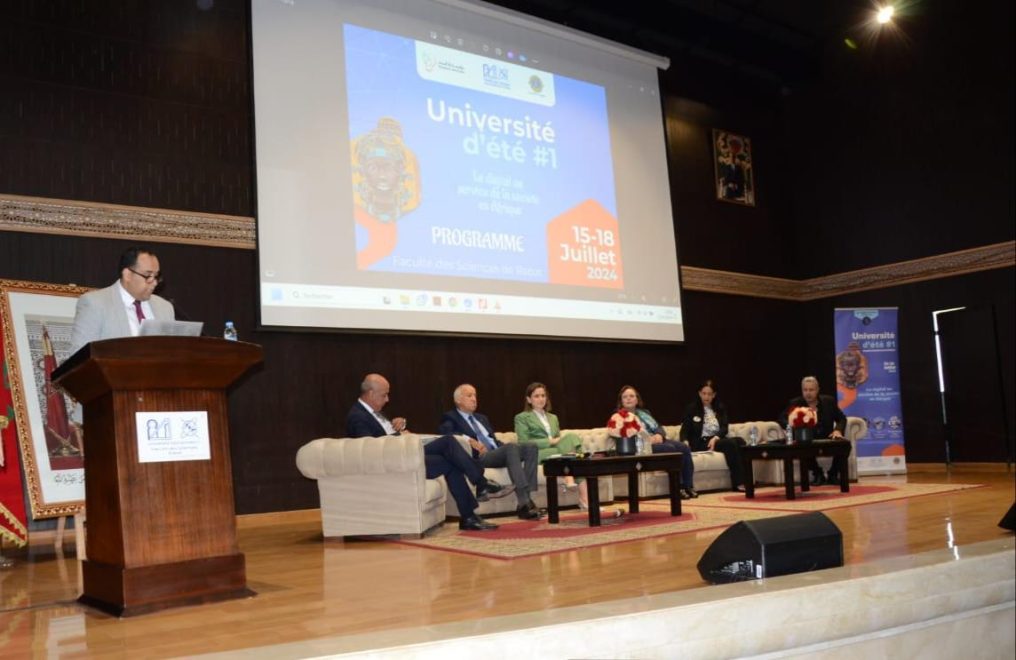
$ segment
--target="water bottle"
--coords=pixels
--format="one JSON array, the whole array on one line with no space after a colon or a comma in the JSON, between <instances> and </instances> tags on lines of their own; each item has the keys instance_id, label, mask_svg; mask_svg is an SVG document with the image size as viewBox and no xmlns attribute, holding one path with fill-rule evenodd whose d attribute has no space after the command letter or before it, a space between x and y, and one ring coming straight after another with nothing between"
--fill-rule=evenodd
<instances>
[{"instance_id":1,"label":"water bottle","mask_svg":"<svg viewBox=\"0 0 1016 660\"><path fill-rule=\"evenodd\" d=\"M651 435L648 431L644 430L639 433L640 444L638 445L640 449L639 453L643 455L652 455L652 448Z\"/></svg>"},{"instance_id":2,"label":"water bottle","mask_svg":"<svg viewBox=\"0 0 1016 660\"><path fill-rule=\"evenodd\" d=\"M786 428L786 444L791 445L789 444L794 444L792 428L788 421Z\"/></svg>"},{"instance_id":3,"label":"water bottle","mask_svg":"<svg viewBox=\"0 0 1016 660\"><path fill-rule=\"evenodd\" d=\"M646 452L644 450L645 446L645 442L641 433L636 436L636 455L642 455Z\"/></svg>"},{"instance_id":4,"label":"water bottle","mask_svg":"<svg viewBox=\"0 0 1016 660\"><path fill-rule=\"evenodd\" d=\"M756 425L752 425L750 429L749 436L749 442L750 446L755 446L758 444L759 434L758 428Z\"/></svg>"},{"instance_id":5,"label":"water bottle","mask_svg":"<svg viewBox=\"0 0 1016 660\"><path fill-rule=\"evenodd\" d=\"M233 322L231 321L227 321L223 333L223 339L231 341L238 341L238 334Z\"/></svg>"}]
</instances>

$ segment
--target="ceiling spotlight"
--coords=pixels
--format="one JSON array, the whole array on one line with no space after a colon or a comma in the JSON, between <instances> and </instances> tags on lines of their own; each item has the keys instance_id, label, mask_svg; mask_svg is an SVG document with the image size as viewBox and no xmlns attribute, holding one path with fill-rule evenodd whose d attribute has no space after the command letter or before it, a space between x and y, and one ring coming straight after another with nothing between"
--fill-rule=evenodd
<instances>
[{"instance_id":1,"label":"ceiling spotlight","mask_svg":"<svg viewBox=\"0 0 1016 660\"><path fill-rule=\"evenodd\" d=\"M891 5L887 5L878 9L876 16L876 19L879 24L885 24L892 20L894 12L894 7Z\"/></svg>"}]
</instances>

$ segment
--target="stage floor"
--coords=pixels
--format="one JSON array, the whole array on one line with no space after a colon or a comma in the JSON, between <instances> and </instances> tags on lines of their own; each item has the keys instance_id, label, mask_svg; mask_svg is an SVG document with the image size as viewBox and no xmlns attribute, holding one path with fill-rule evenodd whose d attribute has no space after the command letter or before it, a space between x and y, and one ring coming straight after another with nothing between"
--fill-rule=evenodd
<instances>
[{"instance_id":1,"label":"stage floor","mask_svg":"<svg viewBox=\"0 0 1016 660\"><path fill-rule=\"evenodd\" d=\"M376 633L379 645L390 641L395 630L474 620L492 616L533 613L560 608L662 594L705 586L695 567L700 556L722 530L716 529L505 561L381 541L322 542L317 510L240 517L239 542L246 556L249 586L259 595L249 599L170 610L122 620L77 605L78 573L72 539L61 554L44 545L5 553L17 561L13 568L0 571L0 657L172 657L222 651L252 650L264 646L313 640L307 653L324 653L328 638ZM947 472L941 466L913 466L906 477L864 477L864 484L901 482L982 484L986 487L828 511L827 515L842 530L846 564L856 564L1012 536L996 525L1015 500L1014 477L1004 466L960 467Z\"/></svg>"}]
</instances>

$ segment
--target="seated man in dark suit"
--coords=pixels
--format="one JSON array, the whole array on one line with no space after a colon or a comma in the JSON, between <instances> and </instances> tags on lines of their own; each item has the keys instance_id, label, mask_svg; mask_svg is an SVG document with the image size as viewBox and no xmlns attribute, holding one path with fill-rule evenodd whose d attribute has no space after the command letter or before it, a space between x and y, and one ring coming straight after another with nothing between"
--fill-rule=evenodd
<instances>
[{"instance_id":1,"label":"seated man in dark suit","mask_svg":"<svg viewBox=\"0 0 1016 660\"><path fill-rule=\"evenodd\" d=\"M846 426L846 418L833 397L819 394L819 382L814 376L807 376L801 382L802 395L791 400L779 417L780 428L785 428L788 422L789 412L795 407L808 407L817 414L817 422L815 428L815 438L843 439ZM812 473L812 483L818 485L823 483L838 484L840 471L847 469L846 463L847 457L835 457L833 465L825 477L816 458L811 458L805 466L802 460L802 468L807 468Z\"/></svg>"},{"instance_id":2,"label":"seated man in dark suit","mask_svg":"<svg viewBox=\"0 0 1016 660\"><path fill-rule=\"evenodd\" d=\"M471 384L463 384L455 389L453 396L456 408L444 414L439 425L439 433L469 435L473 454L481 466L494 468L507 467L511 480L515 487L518 517L524 519L539 519L542 514L530 498L530 492L537 488L538 446L534 443L502 443L495 438L491 424L486 416L477 412L477 391Z\"/></svg>"},{"instance_id":3,"label":"seated man in dark suit","mask_svg":"<svg viewBox=\"0 0 1016 660\"><path fill-rule=\"evenodd\" d=\"M491 497L498 498L511 493L514 489L488 480L483 476L483 468L465 451L457 440L450 436L443 436L424 443L424 455L427 479L433 479L443 475L460 513L459 529L480 531L497 529L497 525L486 521L476 514L477 500L485 501ZM361 396L352 406L346 418L346 436L355 438L362 437L382 437L386 435L397 435L407 431L405 419L400 417L389 420L380 412L389 400L390 385L384 377L378 374L368 374L361 385ZM467 478L476 485L476 499L466 481Z\"/></svg>"}]
</instances>

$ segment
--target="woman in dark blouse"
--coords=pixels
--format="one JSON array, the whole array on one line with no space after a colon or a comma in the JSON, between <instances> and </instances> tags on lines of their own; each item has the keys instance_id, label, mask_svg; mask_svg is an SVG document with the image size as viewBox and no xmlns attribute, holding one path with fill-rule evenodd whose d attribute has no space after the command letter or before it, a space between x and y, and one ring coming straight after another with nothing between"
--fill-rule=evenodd
<instances>
[{"instance_id":1,"label":"woman in dark blouse","mask_svg":"<svg viewBox=\"0 0 1016 660\"><path fill-rule=\"evenodd\" d=\"M698 399L686 407L680 431L680 438L688 443L693 451L720 451L724 456L731 475L732 489L739 492L743 491L743 474L739 448L746 443L742 438L727 437L729 423L726 408L716 397L717 389L714 380L706 380L698 389Z\"/></svg>"}]
</instances>

